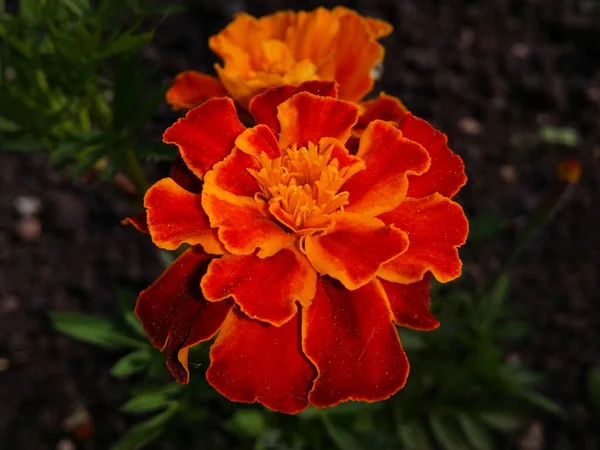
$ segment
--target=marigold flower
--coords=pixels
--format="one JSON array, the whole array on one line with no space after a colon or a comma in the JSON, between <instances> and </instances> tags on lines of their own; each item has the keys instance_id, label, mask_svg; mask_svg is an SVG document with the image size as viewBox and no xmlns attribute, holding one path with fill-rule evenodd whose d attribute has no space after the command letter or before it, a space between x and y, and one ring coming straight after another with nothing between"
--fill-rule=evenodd
<instances>
[{"instance_id":1,"label":"marigold flower","mask_svg":"<svg viewBox=\"0 0 600 450\"><path fill-rule=\"evenodd\" d=\"M315 80L336 81L339 85L339 97L346 100L357 102L372 89L373 83L371 72L383 59L385 49L376 41L392 32L392 25L380 20L361 16L354 11L339 6L330 11L321 7L311 12L279 12L259 18L243 13L237 14L233 22L209 40L209 46L224 62L215 66L218 76L226 91L246 109L253 96L270 88L288 84L296 86L306 81ZM213 78L193 71L187 71L177 77L167 96L167 101L176 108L186 109L199 104L209 97L221 95Z\"/></svg>"},{"instance_id":2,"label":"marigold flower","mask_svg":"<svg viewBox=\"0 0 600 450\"><path fill-rule=\"evenodd\" d=\"M187 168L204 183L192 193L180 175L159 180L145 195L148 229L155 245L172 251L183 243L192 244L151 287L141 293L135 310L153 344L166 352L168 367L179 382L188 382L187 348L217 335L210 351L211 364L206 373L207 381L230 401L258 402L276 411L295 414L310 405L328 407L349 400L375 401L387 398L404 386L410 368L394 324L422 330L433 330L439 324L429 311L429 282L432 275L442 283L460 276L461 266L457 248L465 242L469 226L461 207L449 198L466 182L462 161L447 148L445 136L424 121L405 111L392 122L376 119L353 132L359 118L357 105L337 99L334 82L306 82L299 87L283 86L256 96L248 107L258 125L247 129L239 120L231 98L215 98L193 109L164 133L164 142L176 144ZM356 153L350 153L345 145L353 139L358 140ZM365 113L378 110L365 106Z\"/></svg>"}]
</instances>

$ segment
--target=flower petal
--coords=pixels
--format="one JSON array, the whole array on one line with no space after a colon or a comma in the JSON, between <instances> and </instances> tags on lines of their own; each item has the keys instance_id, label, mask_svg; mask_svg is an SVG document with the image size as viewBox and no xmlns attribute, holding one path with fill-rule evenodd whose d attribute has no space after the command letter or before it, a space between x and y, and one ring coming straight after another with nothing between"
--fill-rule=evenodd
<instances>
[{"instance_id":1,"label":"flower petal","mask_svg":"<svg viewBox=\"0 0 600 450\"><path fill-rule=\"evenodd\" d=\"M180 154L177 154L169 169L169 177L173 179L176 183L184 189L195 194L201 193L202 187L202 180L200 179L187 167Z\"/></svg>"},{"instance_id":2,"label":"flower petal","mask_svg":"<svg viewBox=\"0 0 600 450\"><path fill-rule=\"evenodd\" d=\"M394 225L408 234L410 245L405 253L384 265L378 275L387 280L406 284L421 280L426 271L430 270L438 281L447 282L457 278L461 273L462 263L459 257L457 248L465 243L468 233L468 222L460 205L439 194L433 194L427 197L418 199L406 199L399 207L388 213L379 216L385 223Z\"/></svg>"},{"instance_id":3,"label":"flower petal","mask_svg":"<svg viewBox=\"0 0 600 450\"><path fill-rule=\"evenodd\" d=\"M337 86L335 82L329 81L309 81L301 84L297 87L287 85L267 90L267 91L254 97L250 103L249 110L252 115L258 124L265 124L275 132L279 133L280 127L277 115L277 107L282 103L290 98L295 94L304 91L312 93L316 95L327 97L337 97Z\"/></svg>"},{"instance_id":4,"label":"flower petal","mask_svg":"<svg viewBox=\"0 0 600 450\"><path fill-rule=\"evenodd\" d=\"M184 243L193 245L200 244L208 254L222 254L224 251L216 236L216 232L210 226L208 217L202 208L199 195L191 193L182 188L170 178L164 178L155 183L147 192L144 198L144 205L147 210L147 219L149 231L153 241L158 247L168 250L174 250Z\"/></svg>"},{"instance_id":5,"label":"flower petal","mask_svg":"<svg viewBox=\"0 0 600 450\"><path fill-rule=\"evenodd\" d=\"M249 255L259 248L258 256L264 258L273 255L293 240L293 236L287 233L274 222L269 215L267 203L259 202L250 197L237 196L216 186L213 179L214 172L209 172L202 194L202 205L209 217L211 226L217 228L219 239L230 253L241 255Z\"/></svg>"},{"instance_id":6,"label":"flower petal","mask_svg":"<svg viewBox=\"0 0 600 450\"><path fill-rule=\"evenodd\" d=\"M374 120L382 120L387 122L391 122L396 126L398 126L402 118L408 111L407 109L399 99L393 96L390 96L382 92L378 98L360 103L363 110L358 120L355 130L362 131Z\"/></svg>"},{"instance_id":7,"label":"flower petal","mask_svg":"<svg viewBox=\"0 0 600 450\"><path fill-rule=\"evenodd\" d=\"M270 128L266 125L260 124L257 126L247 129L236 139L235 143L236 147L245 153L258 158L264 152L270 160L280 157L282 154L278 144L277 139Z\"/></svg>"},{"instance_id":8,"label":"flower petal","mask_svg":"<svg viewBox=\"0 0 600 450\"><path fill-rule=\"evenodd\" d=\"M329 407L348 400L367 401L371 402L386 399L403 387L408 376L409 366L406 356L402 348L385 299L385 292L378 282L374 281L354 291L349 291L333 280L321 277L317 284L317 292L311 306L303 311L302 346L305 354L316 367L318 374L308 398L311 404L320 407Z\"/></svg>"},{"instance_id":9,"label":"flower petal","mask_svg":"<svg viewBox=\"0 0 600 450\"><path fill-rule=\"evenodd\" d=\"M276 326L280 326L290 320L297 312L296 300L305 307L309 305L315 293L316 273L304 255L288 247L267 258L261 259L254 255L226 255L211 262L206 275L202 278L201 287L206 299L210 301L219 301L231 296L244 313L251 318L270 323Z\"/></svg>"},{"instance_id":10,"label":"flower petal","mask_svg":"<svg viewBox=\"0 0 600 450\"><path fill-rule=\"evenodd\" d=\"M228 316L210 351L211 364L206 374L207 380L214 388L231 401L250 403L258 402L273 410L289 414L300 412L308 406L307 395L315 375L314 369L302 353L300 339L300 314L281 326L277 327L247 318L235 309Z\"/></svg>"},{"instance_id":11,"label":"flower petal","mask_svg":"<svg viewBox=\"0 0 600 450\"><path fill-rule=\"evenodd\" d=\"M350 204L346 206L347 211L360 213L373 216L392 210L400 204L405 196L409 185L407 175L412 174L422 174L429 168L430 158L423 147L403 137L399 130L387 122L376 120L368 125L361 137L357 156L365 161L366 169L356 174L344 184L343 189L350 193Z\"/></svg>"},{"instance_id":12,"label":"flower petal","mask_svg":"<svg viewBox=\"0 0 600 450\"><path fill-rule=\"evenodd\" d=\"M329 216L335 219L335 224L332 229L321 235L306 236L304 243L304 249L305 253L315 269L322 274L327 274L341 281L346 288L354 290L368 283L375 275L381 266L406 251L408 244L406 233L394 227L387 226L378 219L350 213L341 213Z\"/></svg>"},{"instance_id":13,"label":"flower petal","mask_svg":"<svg viewBox=\"0 0 600 450\"><path fill-rule=\"evenodd\" d=\"M357 108L351 103L328 97L321 97L305 92L300 92L278 106L278 118L281 128L279 139L280 148L287 148L294 144L305 147L309 142L317 144L322 137L334 137L343 143L347 140L358 117Z\"/></svg>"},{"instance_id":14,"label":"flower petal","mask_svg":"<svg viewBox=\"0 0 600 450\"><path fill-rule=\"evenodd\" d=\"M410 176L407 196L415 198L423 197L436 192L451 199L467 181L462 159L448 148L446 135L438 131L426 121L407 113L400 120L399 127L404 137L420 144L426 149L431 159L431 165L428 171L418 176Z\"/></svg>"},{"instance_id":15,"label":"flower petal","mask_svg":"<svg viewBox=\"0 0 600 450\"><path fill-rule=\"evenodd\" d=\"M139 232L148 234L149 232L148 226L146 218L146 214L145 212L135 216L127 217L121 221L121 225L131 225L135 227Z\"/></svg>"},{"instance_id":16,"label":"flower petal","mask_svg":"<svg viewBox=\"0 0 600 450\"><path fill-rule=\"evenodd\" d=\"M417 330L428 331L435 329L439 326L439 321L430 313L430 294L429 296L431 274L427 272L422 280L411 284L404 284L391 282L381 279L379 280L386 293L393 319L396 324L402 326Z\"/></svg>"},{"instance_id":17,"label":"flower petal","mask_svg":"<svg viewBox=\"0 0 600 450\"><path fill-rule=\"evenodd\" d=\"M166 94L166 101L175 109L190 109L201 104L210 98L224 96L227 94L224 88L218 79L212 76L191 70L179 73L175 78L173 83Z\"/></svg>"},{"instance_id":18,"label":"flower petal","mask_svg":"<svg viewBox=\"0 0 600 450\"><path fill-rule=\"evenodd\" d=\"M255 193L260 192L260 188L256 179L248 171L249 168L258 170L262 167L254 157L243 152L236 148L222 161L213 166L213 175L207 175L218 187L236 195L252 197Z\"/></svg>"},{"instance_id":19,"label":"flower petal","mask_svg":"<svg viewBox=\"0 0 600 450\"><path fill-rule=\"evenodd\" d=\"M187 383L189 379L187 360L188 348L213 337L220 327L231 308L231 302L208 303L203 297L199 287L200 280L211 257L207 255L198 247L193 247L185 251L148 289L141 292L138 298L135 311L151 343L157 348L166 352L167 365L172 374L178 382Z\"/></svg>"},{"instance_id":20,"label":"flower petal","mask_svg":"<svg viewBox=\"0 0 600 450\"><path fill-rule=\"evenodd\" d=\"M180 153L187 166L198 178L202 178L206 172L217 162L226 157L234 146L235 138L246 129L238 119L234 103L230 98L222 97L212 99L195 108L188 111L185 117L180 119L173 125L166 130L163 136L163 142L175 144L179 147Z\"/></svg>"},{"instance_id":21,"label":"flower petal","mask_svg":"<svg viewBox=\"0 0 600 450\"><path fill-rule=\"evenodd\" d=\"M393 26L387 22L382 20L370 17L365 17L364 20L368 27L370 34L376 39L378 39L390 35L393 31Z\"/></svg>"}]
</instances>

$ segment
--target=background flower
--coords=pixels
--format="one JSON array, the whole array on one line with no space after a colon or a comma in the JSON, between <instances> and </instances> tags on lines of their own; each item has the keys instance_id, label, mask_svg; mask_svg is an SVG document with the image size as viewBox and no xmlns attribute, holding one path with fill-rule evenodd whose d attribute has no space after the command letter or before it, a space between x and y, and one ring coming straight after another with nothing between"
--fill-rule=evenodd
<instances>
[{"instance_id":1,"label":"background flower","mask_svg":"<svg viewBox=\"0 0 600 450\"><path fill-rule=\"evenodd\" d=\"M147 223L153 242L162 248L174 250L184 243L193 245L138 299L137 313L154 345L166 351L170 370L180 382L188 381L187 348L219 332L211 350L211 365L206 373L209 383L230 400L261 403L279 412L296 413L311 404L325 408L347 400L375 401L389 397L405 384L409 366L393 323L427 331L439 325L429 312L428 286L430 273L443 283L459 276L461 267L457 249L466 239L468 224L460 206L449 199L466 181L461 160L448 149L443 135L409 113L395 124L377 119L354 131L358 143L355 155L346 148L359 119L357 106L335 98L336 90L334 83L310 82L298 87L282 86L255 97L248 107L258 125L246 129L238 119L233 102L227 98L215 98L192 110L164 133L164 141L178 145L182 160L195 176L204 180L199 194L188 191L172 178L161 179L146 193Z\"/></svg>"}]
</instances>

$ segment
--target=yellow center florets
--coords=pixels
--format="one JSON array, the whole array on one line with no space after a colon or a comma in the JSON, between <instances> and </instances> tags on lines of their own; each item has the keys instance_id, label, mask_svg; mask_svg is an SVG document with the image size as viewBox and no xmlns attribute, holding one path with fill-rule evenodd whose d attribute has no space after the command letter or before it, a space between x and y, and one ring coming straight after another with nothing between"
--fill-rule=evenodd
<instances>
[{"instance_id":1,"label":"yellow center florets","mask_svg":"<svg viewBox=\"0 0 600 450\"><path fill-rule=\"evenodd\" d=\"M324 148L309 142L307 147L298 148L294 145L283 152L283 156L271 160L263 152L259 159L262 166L260 170L249 170L259 183L263 194L257 194L271 204L278 203L284 223L296 231L305 233L319 229L326 228L328 221L325 216L343 208L348 202L349 193L345 191L338 192L350 175L347 167L340 169L338 159L332 157L334 145L329 145Z\"/></svg>"}]
</instances>

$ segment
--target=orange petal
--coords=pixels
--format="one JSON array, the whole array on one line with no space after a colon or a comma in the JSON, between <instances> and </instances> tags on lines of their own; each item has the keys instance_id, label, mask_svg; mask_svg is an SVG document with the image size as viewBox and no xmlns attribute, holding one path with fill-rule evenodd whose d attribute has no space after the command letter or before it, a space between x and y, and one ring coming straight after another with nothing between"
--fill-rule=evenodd
<instances>
[{"instance_id":1,"label":"orange petal","mask_svg":"<svg viewBox=\"0 0 600 450\"><path fill-rule=\"evenodd\" d=\"M170 178L164 178L155 183L147 192L144 198L144 205L147 210L148 227L153 241L158 247L168 250L174 250L184 243L193 245L200 244L208 254L224 254L223 248L216 236L216 232L210 226L208 218L201 205L199 195L191 193L182 188Z\"/></svg>"},{"instance_id":2,"label":"orange petal","mask_svg":"<svg viewBox=\"0 0 600 450\"><path fill-rule=\"evenodd\" d=\"M315 293L316 273L304 255L291 248L287 248L268 258L261 259L254 255L227 255L212 261L201 283L202 290L208 301L219 301L231 296L244 313L251 318L270 323L276 326L280 326L290 320L297 312L296 300L305 307L309 305Z\"/></svg>"},{"instance_id":3,"label":"orange petal","mask_svg":"<svg viewBox=\"0 0 600 450\"><path fill-rule=\"evenodd\" d=\"M399 127L404 137L420 144L426 149L431 159L431 165L428 171L422 175L409 177L409 189L407 195L414 198L424 197L436 192L451 199L467 181L464 169L464 165L461 158L450 150L447 145L447 137L433 127L426 121L407 113L400 120Z\"/></svg>"},{"instance_id":4,"label":"orange petal","mask_svg":"<svg viewBox=\"0 0 600 450\"><path fill-rule=\"evenodd\" d=\"M388 398L404 386L408 375L409 367L408 361L402 348L388 308L386 304L385 293L378 282L374 281L354 291L348 291L335 281L325 278L320 278L317 284L317 292L311 306L303 311L302 346L305 354L316 367L318 374L308 398L311 404L320 407L330 407L344 401L351 400L374 402Z\"/></svg>"},{"instance_id":5,"label":"orange petal","mask_svg":"<svg viewBox=\"0 0 600 450\"><path fill-rule=\"evenodd\" d=\"M300 92L278 106L278 118L281 128L279 139L279 146L284 149L296 144L300 146L305 146L310 142L317 144L322 137L333 137L344 143L350 135L352 128L357 120L358 114L356 106L347 102L328 97L321 97L305 92Z\"/></svg>"},{"instance_id":6,"label":"orange petal","mask_svg":"<svg viewBox=\"0 0 600 450\"><path fill-rule=\"evenodd\" d=\"M149 232L148 226L146 218L146 214L145 212L136 216L128 217L122 220L121 223L123 225L132 225L140 232L148 234Z\"/></svg>"},{"instance_id":7,"label":"orange petal","mask_svg":"<svg viewBox=\"0 0 600 450\"><path fill-rule=\"evenodd\" d=\"M337 86L335 82L327 81L309 81L303 83L297 87L287 85L267 90L267 91L254 97L250 103L249 110L257 123L266 125L275 132L279 133L280 127L277 115L277 107L282 103L290 98L295 94L301 92L309 92L319 96L332 97L337 98Z\"/></svg>"},{"instance_id":8,"label":"orange petal","mask_svg":"<svg viewBox=\"0 0 600 450\"><path fill-rule=\"evenodd\" d=\"M231 308L231 302L208 303L202 296L199 286L200 280L211 257L207 255L198 247L192 247L185 252L147 289L140 293L135 310L150 341L156 348L166 352L167 366L177 381L187 383L189 379L189 373L187 361L188 348L213 337L220 327Z\"/></svg>"},{"instance_id":9,"label":"orange petal","mask_svg":"<svg viewBox=\"0 0 600 450\"><path fill-rule=\"evenodd\" d=\"M273 255L293 240L293 236L287 233L274 222L269 215L267 203L259 202L250 197L238 196L217 187L214 183L213 176L214 172L210 172L207 177L202 196L202 205L210 219L210 225L218 229L218 235L220 240L229 252L240 255L248 255L259 249L258 256L264 258Z\"/></svg>"},{"instance_id":10,"label":"orange petal","mask_svg":"<svg viewBox=\"0 0 600 450\"><path fill-rule=\"evenodd\" d=\"M387 22L382 20L370 17L366 17L364 20L368 27L370 34L376 39L378 39L390 35L393 31L393 26Z\"/></svg>"},{"instance_id":11,"label":"orange petal","mask_svg":"<svg viewBox=\"0 0 600 450\"><path fill-rule=\"evenodd\" d=\"M254 157L243 152L235 147L232 152L222 161L214 165L212 172L214 175L207 175L218 187L236 195L252 197L255 193L260 192L260 188L256 180L248 171L249 168L258 170L262 167Z\"/></svg>"},{"instance_id":12,"label":"orange petal","mask_svg":"<svg viewBox=\"0 0 600 450\"><path fill-rule=\"evenodd\" d=\"M439 321L430 313L430 294L429 296L431 273L426 273L423 280L409 284L403 284L391 282L382 279L378 279L385 291L394 322L398 325L418 330L427 331L435 329L439 326Z\"/></svg>"},{"instance_id":13,"label":"orange petal","mask_svg":"<svg viewBox=\"0 0 600 450\"><path fill-rule=\"evenodd\" d=\"M178 154L172 163L169 170L169 178L171 178L180 186L184 189L195 194L201 193L202 187L202 180L200 179L187 167L180 154Z\"/></svg>"},{"instance_id":14,"label":"orange petal","mask_svg":"<svg viewBox=\"0 0 600 450\"><path fill-rule=\"evenodd\" d=\"M457 248L465 243L468 233L468 222L460 205L438 194L433 194L427 197L418 199L407 199L396 209L388 213L379 216L385 223L394 225L408 234L410 245L405 253L384 265L378 275L390 281L408 284L422 279L426 271L430 270L438 281L447 282L457 278L461 273L462 263L459 257Z\"/></svg>"},{"instance_id":15,"label":"orange petal","mask_svg":"<svg viewBox=\"0 0 600 450\"><path fill-rule=\"evenodd\" d=\"M423 173L428 169L430 162L429 156L423 147L403 137L399 130L387 122L376 120L369 125L362 135L357 156L365 161L366 169L356 174L344 184L343 189L350 193L350 204L346 207L347 211L360 213L373 216L392 210L400 204L405 196L409 185L407 175Z\"/></svg>"},{"instance_id":16,"label":"orange petal","mask_svg":"<svg viewBox=\"0 0 600 450\"><path fill-rule=\"evenodd\" d=\"M199 105L213 97L218 97L227 95L225 89L217 78L195 71L184 71L176 76L172 85L166 93L166 101L175 109L190 109Z\"/></svg>"},{"instance_id":17,"label":"orange petal","mask_svg":"<svg viewBox=\"0 0 600 450\"><path fill-rule=\"evenodd\" d=\"M362 131L374 120L382 120L387 122L391 122L396 126L398 126L402 118L408 111L407 109L398 98L386 94L382 92L378 98L360 103L363 110L358 120L355 130Z\"/></svg>"},{"instance_id":18,"label":"orange petal","mask_svg":"<svg viewBox=\"0 0 600 450\"><path fill-rule=\"evenodd\" d=\"M351 213L340 213L329 216L335 219L335 224L332 229L321 235L306 236L304 243L304 251L315 269L322 274L327 274L341 281L346 288L354 290L368 283L375 275L383 264L402 254L408 248L408 239L404 232L394 227L387 226L378 219Z\"/></svg>"},{"instance_id":19,"label":"orange petal","mask_svg":"<svg viewBox=\"0 0 600 450\"><path fill-rule=\"evenodd\" d=\"M250 403L258 402L275 411L291 414L297 413L308 407L307 396L315 375L314 369L302 353L300 339L300 314L279 327L253 320L234 310L227 318L210 352L211 364L206 374L207 380L214 388L231 401Z\"/></svg>"},{"instance_id":20,"label":"orange petal","mask_svg":"<svg viewBox=\"0 0 600 450\"><path fill-rule=\"evenodd\" d=\"M179 119L176 123L166 130L162 139L166 143L176 144L179 148L181 156L188 167L198 178L202 178L206 172L217 162L225 158L232 150L236 137L246 129L239 120L236 111L233 101L229 98L222 97L212 99L189 111L184 118Z\"/></svg>"},{"instance_id":21,"label":"orange petal","mask_svg":"<svg viewBox=\"0 0 600 450\"><path fill-rule=\"evenodd\" d=\"M246 130L236 139L235 146L245 153L258 158L264 152L270 160L280 157L282 154L278 144L277 139L270 128L266 125L260 124Z\"/></svg>"}]
</instances>

